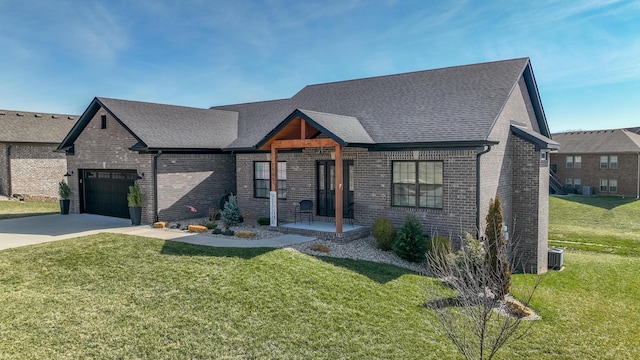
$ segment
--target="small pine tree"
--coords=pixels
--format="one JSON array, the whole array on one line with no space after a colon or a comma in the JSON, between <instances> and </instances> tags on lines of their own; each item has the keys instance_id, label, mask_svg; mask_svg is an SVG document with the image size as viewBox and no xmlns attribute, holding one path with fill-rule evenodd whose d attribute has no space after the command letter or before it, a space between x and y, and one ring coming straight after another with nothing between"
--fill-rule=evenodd
<instances>
[{"instance_id":1,"label":"small pine tree","mask_svg":"<svg viewBox=\"0 0 640 360\"><path fill-rule=\"evenodd\" d=\"M426 259L425 255L427 247L427 241L422 232L422 228L419 222L415 216L408 215L398 233L393 249L398 256L404 259L415 262L420 262Z\"/></svg>"},{"instance_id":2,"label":"small pine tree","mask_svg":"<svg viewBox=\"0 0 640 360\"><path fill-rule=\"evenodd\" d=\"M486 219L486 227L485 234L486 238L487 256L486 261L492 276L496 280L494 281L495 287L491 289L498 299L502 299L508 294L510 286L511 273L506 256L507 244L502 231L503 221L503 214L499 196L494 199L490 200L489 209Z\"/></svg>"},{"instance_id":3,"label":"small pine tree","mask_svg":"<svg viewBox=\"0 0 640 360\"><path fill-rule=\"evenodd\" d=\"M242 214L238 206L236 196L231 195L228 200L225 204L221 214L221 217L225 225L225 228L229 229L231 226L235 226L241 222Z\"/></svg>"}]
</instances>

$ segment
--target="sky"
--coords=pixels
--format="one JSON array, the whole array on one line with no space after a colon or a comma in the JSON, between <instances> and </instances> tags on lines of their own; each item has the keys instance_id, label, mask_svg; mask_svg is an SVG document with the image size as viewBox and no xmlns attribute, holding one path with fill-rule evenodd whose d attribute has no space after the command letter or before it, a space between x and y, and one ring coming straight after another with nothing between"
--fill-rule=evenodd
<instances>
[{"instance_id":1,"label":"sky","mask_svg":"<svg viewBox=\"0 0 640 360\"><path fill-rule=\"evenodd\" d=\"M277 99L291 97L306 85L523 57L530 58L551 132L640 126L640 1L520 0L485 1L431 0L406 1L400 0L261 0L199 0L108 0L0 0L0 109L66 114L81 114L95 96L206 108L211 106Z\"/></svg>"}]
</instances>

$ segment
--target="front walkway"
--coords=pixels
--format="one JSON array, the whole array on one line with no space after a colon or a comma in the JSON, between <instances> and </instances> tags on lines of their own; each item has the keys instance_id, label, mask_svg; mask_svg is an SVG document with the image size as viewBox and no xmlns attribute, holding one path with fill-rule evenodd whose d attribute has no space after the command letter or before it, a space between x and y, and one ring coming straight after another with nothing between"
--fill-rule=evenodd
<instances>
[{"instance_id":1,"label":"front walkway","mask_svg":"<svg viewBox=\"0 0 640 360\"><path fill-rule=\"evenodd\" d=\"M148 225L132 226L129 219L118 218L89 214L72 214L66 215L54 214L48 215L0 220L0 250L72 238L106 232L141 236L216 247L234 247L238 248L261 247L270 247L274 248L283 247L314 240L317 237L288 234L272 238L256 240L249 240L221 238L191 233L152 228Z\"/></svg>"}]
</instances>

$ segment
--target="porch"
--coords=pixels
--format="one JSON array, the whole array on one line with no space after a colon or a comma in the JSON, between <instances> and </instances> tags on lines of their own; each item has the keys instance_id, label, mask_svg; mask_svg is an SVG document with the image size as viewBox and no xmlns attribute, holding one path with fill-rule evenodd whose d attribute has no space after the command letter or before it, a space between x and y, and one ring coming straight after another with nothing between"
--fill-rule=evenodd
<instances>
[{"instance_id":1,"label":"porch","mask_svg":"<svg viewBox=\"0 0 640 360\"><path fill-rule=\"evenodd\" d=\"M332 240L342 242L348 242L368 236L370 233L370 229L364 226L349 224L343 224L342 229L342 233L336 233L336 222L313 221L310 223L306 221L301 221L303 222L280 224L276 229L280 232L284 233L297 234L308 236L313 236L321 239Z\"/></svg>"}]
</instances>

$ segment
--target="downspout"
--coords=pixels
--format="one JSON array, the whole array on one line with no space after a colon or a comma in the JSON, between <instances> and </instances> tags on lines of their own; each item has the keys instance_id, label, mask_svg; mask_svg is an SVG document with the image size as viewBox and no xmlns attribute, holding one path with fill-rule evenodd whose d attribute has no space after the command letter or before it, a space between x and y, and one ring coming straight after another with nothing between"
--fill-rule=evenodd
<instances>
[{"instance_id":1,"label":"downspout","mask_svg":"<svg viewBox=\"0 0 640 360\"><path fill-rule=\"evenodd\" d=\"M480 239L479 238L480 232L480 193L481 195L480 188L481 179L480 168L480 159L481 155L488 153L491 149L491 145L487 145L487 148L480 152L476 156L476 238Z\"/></svg>"},{"instance_id":2,"label":"downspout","mask_svg":"<svg viewBox=\"0 0 640 360\"><path fill-rule=\"evenodd\" d=\"M160 150L155 154L153 158L153 170L152 168L153 176L153 182L154 204L154 222L158 222L159 220L158 203L158 176L157 172L158 164L158 159L162 154L162 150Z\"/></svg>"},{"instance_id":3,"label":"downspout","mask_svg":"<svg viewBox=\"0 0 640 360\"><path fill-rule=\"evenodd\" d=\"M11 163L11 150L12 144L8 143L6 149L6 155L7 177L7 197L11 197L12 195L12 184Z\"/></svg>"},{"instance_id":4,"label":"downspout","mask_svg":"<svg viewBox=\"0 0 640 360\"><path fill-rule=\"evenodd\" d=\"M640 151L638 154L638 174L637 181L638 179L638 184L636 187L636 200L640 199Z\"/></svg>"}]
</instances>

